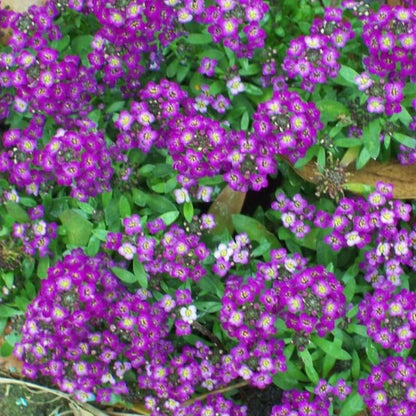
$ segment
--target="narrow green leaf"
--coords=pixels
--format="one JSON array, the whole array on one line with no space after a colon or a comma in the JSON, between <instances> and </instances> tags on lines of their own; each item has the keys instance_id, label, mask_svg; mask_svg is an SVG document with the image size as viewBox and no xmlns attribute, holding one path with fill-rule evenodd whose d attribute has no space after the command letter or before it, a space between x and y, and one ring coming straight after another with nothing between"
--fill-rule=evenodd
<instances>
[{"instance_id":1,"label":"narrow green leaf","mask_svg":"<svg viewBox=\"0 0 416 416\"><path fill-rule=\"evenodd\" d=\"M360 370L360 359L358 354L356 350L353 350L352 355L352 360L351 373L354 380L356 380L359 378Z\"/></svg>"},{"instance_id":2,"label":"narrow green leaf","mask_svg":"<svg viewBox=\"0 0 416 416\"><path fill-rule=\"evenodd\" d=\"M47 271L49 267L50 263L50 261L49 257L43 257L39 259L39 260L37 268L37 273L36 271L37 276L41 279L45 279L47 276Z\"/></svg>"},{"instance_id":3,"label":"narrow green leaf","mask_svg":"<svg viewBox=\"0 0 416 416\"><path fill-rule=\"evenodd\" d=\"M365 147L363 147L356 161L356 169L358 170L363 168L370 159L371 157L368 151Z\"/></svg>"},{"instance_id":4,"label":"narrow green leaf","mask_svg":"<svg viewBox=\"0 0 416 416\"><path fill-rule=\"evenodd\" d=\"M362 138L364 147L368 152L369 156L374 159L378 157L380 150L380 134L381 128L379 118L371 121L368 125L363 128Z\"/></svg>"},{"instance_id":5,"label":"narrow green leaf","mask_svg":"<svg viewBox=\"0 0 416 416\"><path fill-rule=\"evenodd\" d=\"M133 261L133 271L137 281L142 288L147 289L148 285L148 278L146 272L142 263L138 261L137 256L134 256Z\"/></svg>"},{"instance_id":6,"label":"narrow green leaf","mask_svg":"<svg viewBox=\"0 0 416 416\"><path fill-rule=\"evenodd\" d=\"M328 355L336 359L341 360L349 360L353 357L346 351L341 348L341 340L338 340L338 344L334 339L334 342L329 341L314 334L311 338L312 342Z\"/></svg>"},{"instance_id":7,"label":"narrow green leaf","mask_svg":"<svg viewBox=\"0 0 416 416\"><path fill-rule=\"evenodd\" d=\"M122 195L121 196L119 200L119 210L121 219L131 216L131 209L130 204L126 196Z\"/></svg>"},{"instance_id":8,"label":"narrow green leaf","mask_svg":"<svg viewBox=\"0 0 416 416\"><path fill-rule=\"evenodd\" d=\"M319 382L319 376L317 372L314 367L312 358L310 352L306 349L302 351L298 351L298 355L299 355L304 364L306 374L311 382L315 385Z\"/></svg>"},{"instance_id":9,"label":"narrow green leaf","mask_svg":"<svg viewBox=\"0 0 416 416\"><path fill-rule=\"evenodd\" d=\"M185 37L184 41L189 44L194 45L206 45L210 43L211 43L211 35L209 34L204 34L192 33Z\"/></svg>"},{"instance_id":10,"label":"narrow green leaf","mask_svg":"<svg viewBox=\"0 0 416 416\"><path fill-rule=\"evenodd\" d=\"M192 221L194 213L194 209L193 205L191 201L187 201L189 202L185 202L183 206L183 213L185 220L189 223Z\"/></svg>"},{"instance_id":11,"label":"narrow green leaf","mask_svg":"<svg viewBox=\"0 0 416 416\"><path fill-rule=\"evenodd\" d=\"M179 62L177 59L175 59L167 66L166 71L166 75L168 78L172 78L176 75L178 70Z\"/></svg>"},{"instance_id":12,"label":"narrow green leaf","mask_svg":"<svg viewBox=\"0 0 416 416\"><path fill-rule=\"evenodd\" d=\"M377 365L379 362L379 355L376 347L370 338L367 338L367 343L365 348L367 357L368 357L369 362L373 365Z\"/></svg>"},{"instance_id":13,"label":"narrow green leaf","mask_svg":"<svg viewBox=\"0 0 416 416\"><path fill-rule=\"evenodd\" d=\"M0 316L3 318L7 318L15 316L22 315L23 313L23 312L13 308L6 305L0 305Z\"/></svg>"},{"instance_id":14,"label":"narrow green leaf","mask_svg":"<svg viewBox=\"0 0 416 416\"><path fill-rule=\"evenodd\" d=\"M336 358L328 354L329 355L325 355L323 361L323 370L322 368L323 377L325 378L327 377L334 366L336 361Z\"/></svg>"},{"instance_id":15,"label":"narrow green leaf","mask_svg":"<svg viewBox=\"0 0 416 416\"><path fill-rule=\"evenodd\" d=\"M263 95L263 89L262 89L259 87L252 84L246 83L244 83L246 93L250 95L259 96Z\"/></svg>"},{"instance_id":16,"label":"narrow green leaf","mask_svg":"<svg viewBox=\"0 0 416 416\"><path fill-rule=\"evenodd\" d=\"M412 149L415 149L416 147L416 142L415 138L410 137L406 135L396 132L393 133L393 138L398 142L403 145Z\"/></svg>"},{"instance_id":17,"label":"narrow green leaf","mask_svg":"<svg viewBox=\"0 0 416 416\"><path fill-rule=\"evenodd\" d=\"M243 130L247 130L249 125L249 115L247 111L246 110L243 114L241 121L241 129Z\"/></svg>"},{"instance_id":18,"label":"narrow green leaf","mask_svg":"<svg viewBox=\"0 0 416 416\"><path fill-rule=\"evenodd\" d=\"M129 284L137 282L137 277L132 273L126 270L119 267L112 267L111 270L120 280L124 282Z\"/></svg>"}]
</instances>

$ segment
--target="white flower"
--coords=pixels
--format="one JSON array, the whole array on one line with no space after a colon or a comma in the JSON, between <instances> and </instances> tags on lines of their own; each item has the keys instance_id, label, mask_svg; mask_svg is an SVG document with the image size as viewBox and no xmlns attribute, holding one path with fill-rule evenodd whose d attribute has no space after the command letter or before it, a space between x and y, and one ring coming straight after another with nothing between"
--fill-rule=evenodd
<instances>
[{"instance_id":1,"label":"white flower","mask_svg":"<svg viewBox=\"0 0 416 416\"><path fill-rule=\"evenodd\" d=\"M221 257L227 261L228 261L232 254L233 254L233 250L230 247L223 243L221 243L215 251L214 253L214 257L217 259Z\"/></svg>"},{"instance_id":2,"label":"white flower","mask_svg":"<svg viewBox=\"0 0 416 416\"><path fill-rule=\"evenodd\" d=\"M130 243L126 242L122 244L118 250L118 253L122 256L127 260L132 260L136 251L136 247Z\"/></svg>"},{"instance_id":3,"label":"white flower","mask_svg":"<svg viewBox=\"0 0 416 416\"><path fill-rule=\"evenodd\" d=\"M182 307L180 310L180 314L183 320L184 321L189 324L191 324L197 319L197 315L196 310L197 312L196 306L192 305L190 305L186 307Z\"/></svg>"}]
</instances>

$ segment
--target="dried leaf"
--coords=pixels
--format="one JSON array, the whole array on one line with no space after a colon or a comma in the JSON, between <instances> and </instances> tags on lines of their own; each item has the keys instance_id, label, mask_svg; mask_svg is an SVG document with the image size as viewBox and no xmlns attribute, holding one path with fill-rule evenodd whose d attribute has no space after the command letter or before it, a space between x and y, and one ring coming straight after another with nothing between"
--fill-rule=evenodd
<instances>
[{"instance_id":1,"label":"dried leaf","mask_svg":"<svg viewBox=\"0 0 416 416\"><path fill-rule=\"evenodd\" d=\"M391 161L385 164L375 161L369 161L361 170L346 169L349 173L347 179L347 183L354 184L360 183L361 184L374 187L376 183L380 181L393 184L394 187L393 194L394 199L416 199L416 165L401 165L396 161ZM310 162L300 170L294 169L304 180L314 183L318 183L319 173L315 162Z\"/></svg>"},{"instance_id":2,"label":"dried leaf","mask_svg":"<svg viewBox=\"0 0 416 416\"><path fill-rule=\"evenodd\" d=\"M221 234L226 228L231 235L234 230L232 219L232 215L240 213L245 199L246 193L235 191L228 186L226 186L211 205L208 212L216 217L215 218L216 226L212 232L215 234Z\"/></svg>"}]
</instances>

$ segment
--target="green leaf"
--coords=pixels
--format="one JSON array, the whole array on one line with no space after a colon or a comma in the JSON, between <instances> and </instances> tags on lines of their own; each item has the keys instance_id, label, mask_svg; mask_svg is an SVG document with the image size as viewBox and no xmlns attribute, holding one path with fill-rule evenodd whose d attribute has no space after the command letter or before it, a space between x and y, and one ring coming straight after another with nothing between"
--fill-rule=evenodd
<instances>
[{"instance_id":1,"label":"green leaf","mask_svg":"<svg viewBox=\"0 0 416 416\"><path fill-rule=\"evenodd\" d=\"M379 362L379 355L376 347L370 338L367 338L367 343L365 348L367 357L369 361L373 366L378 364Z\"/></svg>"},{"instance_id":2,"label":"green leaf","mask_svg":"<svg viewBox=\"0 0 416 416\"><path fill-rule=\"evenodd\" d=\"M326 162L326 153L324 148L322 147L320 147L318 152L317 159L317 163L319 168L325 168Z\"/></svg>"},{"instance_id":3,"label":"green leaf","mask_svg":"<svg viewBox=\"0 0 416 416\"><path fill-rule=\"evenodd\" d=\"M355 277L357 276L358 272L358 263L355 262L355 263L348 268L345 272L342 278L342 280L344 283L344 294L348 303L351 302L355 293L356 285Z\"/></svg>"},{"instance_id":4,"label":"green leaf","mask_svg":"<svg viewBox=\"0 0 416 416\"><path fill-rule=\"evenodd\" d=\"M373 120L367 125L363 128L362 138L364 146L368 153L371 158L376 159L380 152L380 134L381 128L379 119Z\"/></svg>"},{"instance_id":5,"label":"green leaf","mask_svg":"<svg viewBox=\"0 0 416 416\"><path fill-rule=\"evenodd\" d=\"M192 33L185 37L185 42L192 45L206 45L210 43L211 43L211 35L209 34L204 34Z\"/></svg>"},{"instance_id":6,"label":"green leaf","mask_svg":"<svg viewBox=\"0 0 416 416\"><path fill-rule=\"evenodd\" d=\"M78 207L84 212L89 215L93 214L95 210L94 207L87 203L79 201L77 201Z\"/></svg>"},{"instance_id":7,"label":"green leaf","mask_svg":"<svg viewBox=\"0 0 416 416\"><path fill-rule=\"evenodd\" d=\"M358 138L340 138L335 140L334 139L333 145L334 143L334 146L347 148L354 147L361 145L362 145L362 139Z\"/></svg>"},{"instance_id":8,"label":"green leaf","mask_svg":"<svg viewBox=\"0 0 416 416\"><path fill-rule=\"evenodd\" d=\"M87 35L81 35L74 38L71 43L71 47L73 52L78 55L85 55L92 51L92 49L90 45L93 40L93 35L85 34Z\"/></svg>"},{"instance_id":9,"label":"green leaf","mask_svg":"<svg viewBox=\"0 0 416 416\"><path fill-rule=\"evenodd\" d=\"M120 280L128 284L134 283L137 282L137 277L132 273L127 270L123 269L119 267L112 267L111 270Z\"/></svg>"},{"instance_id":10,"label":"green leaf","mask_svg":"<svg viewBox=\"0 0 416 416\"><path fill-rule=\"evenodd\" d=\"M269 231L258 221L250 217L240 214L232 214L232 222L237 232L240 233L246 232L250 240L255 241L261 244L265 239L269 242L272 248L277 248L281 246L276 236Z\"/></svg>"},{"instance_id":11,"label":"green leaf","mask_svg":"<svg viewBox=\"0 0 416 416\"><path fill-rule=\"evenodd\" d=\"M177 211L177 207L172 201L165 197L161 195L155 194L149 194L142 191L136 188L133 192L133 202L137 205L142 207L147 205L152 211L156 213L161 214L171 211Z\"/></svg>"},{"instance_id":12,"label":"green leaf","mask_svg":"<svg viewBox=\"0 0 416 416\"><path fill-rule=\"evenodd\" d=\"M337 359L330 355L325 355L323 361L323 367L322 371L324 379L325 378L328 378L327 377L334 366Z\"/></svg>"},{"instance_id":13,"label":"green leaf","mask_svg":"<svg viewBox=\"0 0 416 416\"><path fill-rule=\"evenodd\" d=\"M130 204L126 196L122 195L121 196L119 200L119 209L121 219L131 216L131 209Z\"/></svg>"},{"instance_id":14,"label":"green leaf","mask_svg":"<svg viewBox=\"0 0 416 416\"><path fill-rule=\"evenodd\" d=\"M12 288L14 281L14 273L12 272L3 272L2 271L1 276L7 288L10 289Z\"/></svg>"},{"instance_id":15,"label":"green leaf","mask_svg":"<svg viewBox=\"0 0 416 416\"><path fill-rule=\"evenodd\" d=\"M321 147L318 145L312 145L307 151L304 157L297 160L293 166L296 169L300 169L303 167L316 156L318 152Z\"/></svg>"},{"instance_id":16,"label":"green leaf","mask_svg":"<svg viewBox=\"0 0 416 416\"><path fill-rule=\"evenodd\" d=\"M101 243L99 239L93 235L90 239L85 252L86 252L87 255L92 257L98 254L98 251L99 253Z\"/></svg>"},{"instance_id":17,"label":"green leaf","mask_svg":"<svg viewBox=\"0 0 416 416\"><path fill-rule=\"evenodd\" d=\"M0 316L3 318L7 318L15 316L22 315L23 313L23 312L13 308L6 305L0 305Z\"/></svg>"},{"instance_id":18,"label":"green leaf","mask_svg":"<svg viewBox=\"0 0 416 416\"><path fill-rule=\"evenodd\" d=\"M194 213L194 209L193 205L191 201L187 201L189 202L185 202L183 206L183 213L185 220L189 223L192 221Z\"/></svg>"},{"instance_id":19,"label":"green leaf","mask_svg":"<svg viewBox=\"0 0 416 416\"><path fill-rule=\"evenodd\" d=\"M70 42L70 37L69 35L64 35L61 39L55 40L54 40L50 43L50 47L53 49L58 50L56 51L61 52L63 51L69 46Z\"/></svg>"},{"instance_id":20,"label":"green leaf","mask_svg":"<svg viewBox=\"0 0 416 416\"><path fill-rule=\"evenodd\" d=\"M137 256L134 256L133 261L133 269L134 275L136 278L136 280L142 288L147 289L148 285L148 278L146 272L142 263L138 261Z\"/></svg>"},{"instance_id":21,"label":"green leaf","mask_svg":"<svg viewBox=\"0 0 416 416\"><path fill-rule=\"evenodd\" d=\"M175 59L167 66L166 71L166 76L169 78L173 78L177 73L179 65L179 61L176 59Z\"/></svg>"},{"instance_id":22,"label":"green leaf","mask_svg":"<svg viewBox=\"0 0 416 416\"><path fill-rule=\"evenodd\" d=\"M348 115L349 111L347 107L338 101L327 99L329 100L323 100L315 102L317 107L320 111L320 122L326 123L329 121L334 121L338 119L342 115Z\"/></svg>"},{"instance_id":23,"label":"green leaf","mask_svg":"<svg viewBox=\"0 0 416 416\"><path fill-rule=\"evenodd\" d=\"M49 257L43 257L39 259L39 260L37 268L37 276L41 279L45 279L47 276L47 271L49 267L50 263L50 261Z\"/></svg>"},{"instance_id":24,"label":"green leaf","mask_svg":"<svg viewBox=\"0 0 416 416\"><path fill-rule=\"evenodd\" d=\"M4 204L8 213L16 222L23 223L29 221L29 217L26 211L17 203L13 201L8 201Z\"/></svg>"},{"instance_id":25,"label":"green leaf","mask_svg":"<svg viewBox=\"0 0 416 416\"><path fill-rule=\"evenodd\" d=\"M336 359L341 360L351 360L351 355L346 351L341 348L341 340L337 339L332 342L318 336L314 334L311 338L312 342L322 350L326 354Z\"/></svg>"},{"instance_id":26,"label":"green leaf","mask_svg":"<svg viewBox=\"0 0 416 416\"><path fill-rule=\"evenodd\" d=\"M259 87L249 83L244 83L245 88L245 92L250 95L259 96L263 95L263 89Z\"/></svg>"},{"instance_id":27,"label":"green leaf","mask_svg":"<svg viewBox=\"0 0 416 416\"><path fill-rule=\"evenodd\" d=\"M224 53L220 50L214 49L207 49L209 50L204 50L200 53L198 55L199 58L201 59L205 57L212 59L220 60L221 59L224 57Z\"/></svg>"},{"instance_id":28,"label":"green leaf","mask_svg":"<svg viewBox=\"0 0 416 416\"><path fill-rule=\"evenodd\" d=\"M185 79L188 74L190 70L190 67L188 66L179 66L176 76L176 79L178 83L180 83Z\"/></svg>"},{"instance_id":29,"label":"green leaf","mask_svg":"<svg viewBox=\"0 0 416 416\"><path fill-rule=\"evenodd\" d=\"M165 213L159 216L161 217L158 218L161 218L165 224L165 225L169 226L170 225L177 219L179 215L179 211L175 210L177 211L170 211Z\"/></svg>"},{"instance_id":30,"label":"green leaf","mask_svg":"<svg viewBox=\"0 0 416 416\"><path fill-rule=\"evenodd\" d=\"M100 122L102 118L102 111L98 108L90 112L87 116L89 119L98 125Z\"/></svg>"},{"instance_id":31,"label":"green leaf","mask_svg":"<svg viewBox=\"0 0 416 416\"><path fill-rule=\"evenodd\" d=\"M360 359L358 354L356 350L353 350L352 353L352 360L351 373L354 380L356 380L359 378L360 370Z\"/></svg>"},{"instance_id":32,"label":"green leaf","mask_svg":"<svg viewBox=\"0 0 416 416\"><path fill-rule=\"evenodd\" d=\"M242 130L247 130L249 125L249 115L247 111L245 111L242 117L240 126Z\"/></svg>"},{"instance_id":33,"label":"green leaf","mask_svg":"<svg viewBox=\"0 0 416 416\"><path fill-rule=\"evenodd\" d=\"M334 82L338 83L338 84L346 86L350 86L355 85L354 80L354 78L358 76L359 74L353 69L345 65L341 65L341 67L338 73L338 75L334 80Z\"/></svg>"},{"instance_id":34,"label":"green leaf","mask_svg":"<svg viewBox=\"0 0 416 416\"><path fill-rule=\"evenodd\" d=\"M118 112L123 109L124 109L126 102L124 101L114 101L116 102L112 102L106 109L106 112L110 114Z\"/></svg>"},{"instance_id":35,"label":"green leaf","mask_svg":"<svg viewBox=\"0 0 416 416\"><path fill-rule=\"evenodd\" d=\"M242 76L250 76L258 74L260 71L260 66L257 64L250 64L245 67L239 70L239 74Z\"/></svg>"},{"instance_id":36,"label":"green leaf","mask_svg":"<svg viewBox=\"0 0 416 416\"><path fill-rule=\"evenodd\" d=\"M368 151L365 147L363 147L356 161L356 169L358 170L363 168L370 159L371 157Z\"/></svg>"},{"instance_id":37,"label":"green leaf","mask_svg":"<svg viewBox=\"0 0 416 416\"><path fill-rule=\"evenodd\" d=\"M112 198L108 202L106 207L104 211L105 217L105 221L110 232L111 231L115 231L119 229L120 225L120 216L118 202L117 200Z\"/></svg>"},{"instance_id":38,"label":"green leaf","mask_svg":"<svg viewBox=\"0 0 416 416\"><path fill-rule=\"evenodd\" d=\"M357 393L359 392L352 392L348 397L342 404L342 407L339 416L352 416L357 415L364 410L365 406L362 397Z\"/></svg>"},{"instance_id":39,"label":"green leaf","mask_svg":"<svg viewBox=\"0 0 416 416\"><path fill-rule=\"evenodd\" d=\"M317 372L314 367L312 358L309 351L306 349L302 351L298 351L298 354L304 364L306 374L311 382L315 385L319 382L319 376Z\"/></svg>"},{"instance_id":40,"label":"green leaf","mask_svg":"<svg viewBox=\"0 0 416 416\"><path fill-rule=\"evenodd\" d=\"M396 132L393 133L393 138L398 142L403 145L412 149L415 149L416 147L416 140L413 138L403 134Z\"/></svg>"},{"instance_id":41,"label":"green leaf","mask_svg":"<svg viewBox=\"0 0 416 416\"><path fill-rule=\"evenodd\" d=\"M293 362L288 360L287 363L287 368L286 372L282 373L276 373L273 377L274 384L284 390L289 390L295 388L299 385L299 382L307 382L308 378L304 374Z\"/></svg>"},{"instance_id":42,"label":"green leaf","mask_svg":"<svg viewBox=\"0 0 416 416\"><path fill-rule=\"evenodd\" d=\"M65 238L67 243L72 245L79 246L83 246L87 244L89 240L93 226L89 221L84 218L84 216L79 213L78 210L69 209L62 212L59 216L59 218L65 228L67 232Z\"/></svg>"}]
</instances>

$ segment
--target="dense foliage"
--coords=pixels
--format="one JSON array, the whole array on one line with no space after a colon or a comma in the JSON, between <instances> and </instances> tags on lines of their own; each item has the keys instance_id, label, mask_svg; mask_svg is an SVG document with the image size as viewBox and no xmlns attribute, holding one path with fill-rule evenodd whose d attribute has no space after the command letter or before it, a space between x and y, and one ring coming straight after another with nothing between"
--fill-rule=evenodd
<instances>
[{"instance_id":1,"label":"dense foliage","mask_svg":"<svg viewBox=\"0 0 416 416\"><path fill-rule=\"evenodd\" d=\"M24 362L23 375L31 379L47 380L83 402L135 404L142 412L154 416L250 415L254 410L250 398L275 386L282 394L271 393L266 412L273 416L339 415L352 416L367 407L372 415L413 415L416 410L416 369L413 344L416 337L416 234L413 202L396 199L394 184L381 175L377 183L349 183L347 170L364 170L371 163L407 166L416 163L416 7L379 5L353 1L167 0L48 0L44 6L32 6L26 13L0 10L0 27L11 35L0 53L0 116L3 130L0 145L0 333L11 319L15 328L1 348L1 355L13 353ZM313 184L302 179L302 168L314 168Z\"/></svg>"}]
</instances>

